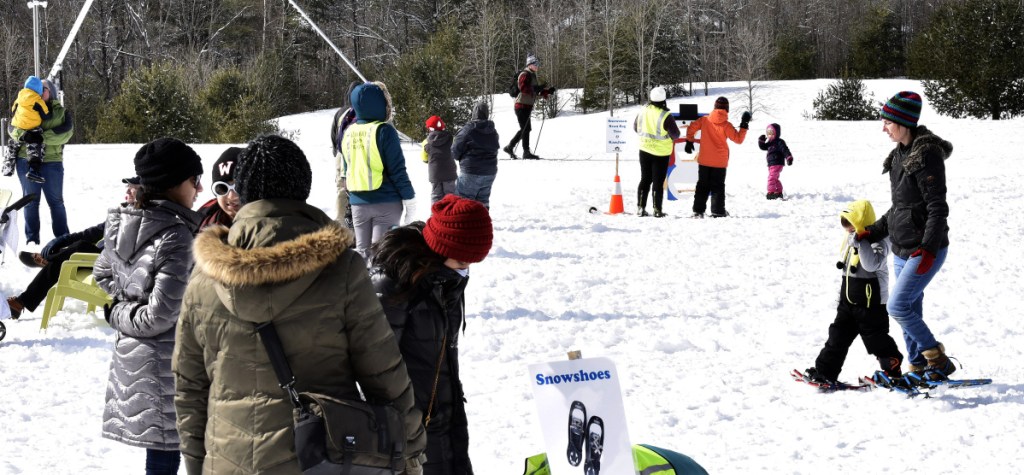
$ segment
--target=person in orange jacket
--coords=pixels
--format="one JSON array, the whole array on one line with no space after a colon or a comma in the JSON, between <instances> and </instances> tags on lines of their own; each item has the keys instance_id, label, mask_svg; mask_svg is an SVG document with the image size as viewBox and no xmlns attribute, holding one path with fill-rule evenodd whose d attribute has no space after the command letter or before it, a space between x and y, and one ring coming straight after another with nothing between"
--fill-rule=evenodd
<instances>
[{"instance_id":1,"label":"person in orange jacket","mask_svg":"<svg viewBox=\"0 0 1024 475\"><path fill-rule=\"evenodd\" d=\"M715 102L714 110L707 116L695 120L687 128L685 152L689 154L693 152L693 141L697 132L701 132L700 142L701 148L697 158L699 169L692 210L694 218L703 218L706 211L708 196L712 194L711 217L715 218L728 216L725 206L725 180L729 157L729 150L726 138L738 144L742 144L745 138L751 117L750 112L743 112L738 131L728 120L729 102L726 97L718 97Z\"/></svg>"}]
</instances>

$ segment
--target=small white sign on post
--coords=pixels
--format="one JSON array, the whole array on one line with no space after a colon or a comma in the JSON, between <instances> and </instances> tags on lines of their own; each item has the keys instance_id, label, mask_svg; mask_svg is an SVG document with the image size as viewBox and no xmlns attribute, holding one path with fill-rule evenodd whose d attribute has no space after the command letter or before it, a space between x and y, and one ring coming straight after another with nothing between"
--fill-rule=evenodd
<instances>
[{"instance_id":1,"label":"small white sign on post","mask_svg":"<svg viewBox=\"0 0 1024 475\"><path fill-rule=\"evenodd\" d=\"M545 442L545 450L552 475L595 474L634 474L635 468L623 405L618 372L613 362L607 358L590 358L529 365L530 384L533 388Z\"/></svg>"},{"instance_id":2,"label":"small white sign on post","mask_svg":"<svg viewBox=\"0 0 1024 475\"><path fill-rule=\"evenodd\" d=\"M612 117L608 117L606 133L607 138L606 153L620 153L625 152L626 140L625 135L628 130L628 120L624 118Z\"/></svg>"}]
</instances>

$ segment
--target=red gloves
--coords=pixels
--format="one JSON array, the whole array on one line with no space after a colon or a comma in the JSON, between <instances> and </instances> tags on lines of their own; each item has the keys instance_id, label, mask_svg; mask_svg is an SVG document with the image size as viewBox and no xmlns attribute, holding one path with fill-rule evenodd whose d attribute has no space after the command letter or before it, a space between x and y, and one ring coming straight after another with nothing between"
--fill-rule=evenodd
<instances>
[{"instance_id":1,"label":"red gloves","mask_svg":"<svg viewBox=\"0 0 1024 475\"><path fill-rule=\"evenodd\" d=\"M922 248L919 248L909 256L912 258L920 256L921 260L917 267L916 274L923 275L929 271L934 263L935 258L934 254Z\"/></svg>"}]
</instances>

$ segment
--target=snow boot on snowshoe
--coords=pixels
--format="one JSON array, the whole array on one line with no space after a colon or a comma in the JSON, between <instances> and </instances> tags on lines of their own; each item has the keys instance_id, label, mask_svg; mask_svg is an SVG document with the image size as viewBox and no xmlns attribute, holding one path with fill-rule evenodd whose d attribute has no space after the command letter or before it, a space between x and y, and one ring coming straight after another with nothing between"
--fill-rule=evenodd
<instances>
[{"instance_id":1,"label":"snow boot on snowshoe","mask_svg":"<svg viewBox=\"0 0 1024 475\"><path fill-rule=\"evenodd\" d=\"M956 371L956 366L944 352L944 345L940 343L936 347L922 351L921 354L927 359L927 366L924 370L924 376L926 380L936 381L947 380L949 375Z\"/></svg>"},{"instance_id":2,"label":"snow boot on snowshoe","mask_svg":"<svg viewBox=\"0 0 1024 475\"><path fill-rule=\"evenodd\" d=\"M814 367L810 367L804 371L804 375L812 382L816 383L829 385L833 385L837 384L836 379L831 379L827 377L822 374Z\"/></svg>"},{"instance_id":3,"label":"snow boot on snowshoe","mask_svg":"<svg viewBox=\"0 0 1024 475\"><path fill-rule=\"evenodd\" d=\"M514 150L511 145L506 145L502 150L508 154L511 158L511 159L515 160L519 158L515 153Z\"/></svg>"},{"instance_id":4,"label":"snow boot on snowshoe","mask_svg":"<svg viewBox=\"0 0 1024 475\"><path fill-rule=\"evenodd\" d=\"M891 379L901 379L902 377L901 365L902 361L900 358L892 357L881 357L877 358L882 371L886 373Z\"/></svg>"},{"instance_id":5,"label":"snow boot on snowshoe","mask_svg":"<svg viewBox=\"0 0 1024 475\"><path fill-rule=\"evenodd\" d=\"M568 423L568 436L567 459L571 466L579 466L582 459L585 439L585 433L586 409L583 403L579 401L573 401L570 408Z\"/></svg>"},{"instance_id":6,"label":"snow boot on snowshoe","mask_svg":"<svg viewBox=\"0 0 1024 475\"><path fill-rule=\"evenodd\" d=\"M705 216L704 213L702 213L694 212L691 216L691 218L696 219L704 219Z\"/></svg>"},{"instance_id":7,"label":"snow boot on snowshoe","mask_svg":"<svg viewBox=\"0 0 1024 475\"><path fill-rule=\"evenodd\" d=\"M538 160L542 158L528 150L526 150L525 148L522 157L523 159L534 160Z\"/></svg>"},{"instance_id":8,"label":"snow boot on snowshoe","mask_svg":"<svg viewBox=\"0 0 1024 475\"><path fill-rule=\"evenodd\" d=\"M600 469L600 459L603 453L604 433L604 429L603 420L597 416L592 416L587 424L587 428L586 461L584 465L584 475L599 475Z\"/></svg>"}]
</instances>

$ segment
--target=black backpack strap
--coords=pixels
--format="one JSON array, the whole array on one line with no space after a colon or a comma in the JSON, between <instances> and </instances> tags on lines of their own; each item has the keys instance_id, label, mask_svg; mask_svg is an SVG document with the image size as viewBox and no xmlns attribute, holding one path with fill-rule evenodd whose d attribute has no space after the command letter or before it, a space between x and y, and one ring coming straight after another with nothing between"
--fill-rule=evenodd
<instances>
[{"instance_id":1,"label":"black backpack strap","mask_svg":"<svg viewBox=\"0 0 1024 475\"><path fill-rule=\"evenodd\" d=\"M264 322L255 326L267 352L268 356L279 382L280 387L287 392L294 407L305 413L305 410L300 401L298 393L295 389L296 379L290 367L275 327L272 322Z\"/></svg>"}]
</instances>

